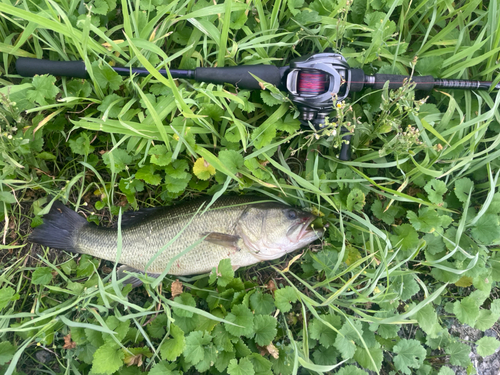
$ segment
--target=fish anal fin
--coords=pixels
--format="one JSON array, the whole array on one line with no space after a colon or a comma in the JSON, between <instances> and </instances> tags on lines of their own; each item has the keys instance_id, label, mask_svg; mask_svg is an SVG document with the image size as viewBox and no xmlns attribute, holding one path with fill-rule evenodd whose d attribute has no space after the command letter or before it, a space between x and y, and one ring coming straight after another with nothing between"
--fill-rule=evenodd
<instances>
[{"instance_id":1,"label":"fish anal fin","mask_svg":"<svg viewBox=\"0 0 500 375\"><path fill-rule=\"evenodd\" d=\"M143 275L145 275L145 273L134 268L126 265L123 265L117 268L117 279L119 280L123 279L127 277L127 279L121 282L125 285L130 284L134 287L138 287L143 284L143 281L136 277L132 276L130 276L130 273L137 273ZM152 274L148 273L148 276L155 278L159 277L161 275L159 274Z\"/></svg>"},{"instance_id":2,"label":"fish anal fin","mask_svg":"<svg viewBox=\"0 0 500 375\"><path fill-rule=\"evenodd\" d=\"M206 236L203 240L220 246L229 248L233 250L241 250L237 243L242 239L239 236L222 233L216 232L207 232L202 234L202 236Z\"/></svg>"}]
</instances>

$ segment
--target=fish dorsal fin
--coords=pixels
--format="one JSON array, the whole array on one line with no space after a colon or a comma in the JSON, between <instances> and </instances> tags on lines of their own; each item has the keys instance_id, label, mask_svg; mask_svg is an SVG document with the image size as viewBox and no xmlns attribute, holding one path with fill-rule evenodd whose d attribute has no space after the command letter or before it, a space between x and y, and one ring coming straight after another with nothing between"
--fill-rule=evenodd
<instances>
[{"instance_id":1,"label":"fish dorsal fin","mask_svg":"<svg viewBox=\"0 0 500 375\"><path fill-rule=\"evenodd\" d=\"M125 285L130 284L134 287L138 287L144 283L138 278L133 276L131 278L129 275L131 273L137 273L142 275L146 274L145 273L134 268L126 265L123 265L117 268L117 279L120 280L128 276L129 276L126 280L125 280L121 282ZM156 278L161 275L159 274L152 274L148 273L148 276L155 278Z\"/></svg>"},{"instance_id":2,"label":"fish dorsal fin","mask_svg":"<svg viewBox=\"0 0 500 375\"><path fill-rule=\"evenodd\" d=\"M217 245L218 245L230 248L234 250L240 250L238 243L241 237L234 235L227 234L215 232L206 232L201 235L206 236L203 240Z\"/></svg>"},{"instance_id":3,"label":"fish dorsal fin","mask_svg":"<svg viewBox=\"0 0 500 375\"><path fill-rule=\"evenodd\" d=\"M152 216L156 214L156 213L165 209L165 207L151 207L149 208L142 208L136 211L127 211L122 213L122 217L121 224L122 228L130 227L143 222Z\"/></svg>"}]
</instances>

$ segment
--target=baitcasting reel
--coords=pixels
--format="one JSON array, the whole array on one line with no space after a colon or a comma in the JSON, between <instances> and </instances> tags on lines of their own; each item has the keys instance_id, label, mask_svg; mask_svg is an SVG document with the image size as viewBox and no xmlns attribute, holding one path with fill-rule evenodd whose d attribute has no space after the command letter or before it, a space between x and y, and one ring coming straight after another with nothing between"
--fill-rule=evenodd
<instances>
[{"instance_id":1,"label":"baitcasting reel","mask_svg":"<svg viewBox=\"0 0 500 375\"><path fill-rule=\"evenodd\" d=\"M288 92L292 101L296 104L300 111L300 121L305 126L313 125L317 130L324 126L325 120L335 105L334 100L341 102L352 92L358 92L368 87L381 90L385 83L389 80L389 89L401 88L408 79L419 90L430 90L434 88L481 90L488 90L493 82L443 79L438 79L431 76L409 76L385 74L366 75L362 69L351 69L342 54L332 53L318 53L291 61L290 65L281 68L271 65L251 65L215 68L197 68L193 70L170 70L172 77L190 79L200 82L219 84L229 83L243 89L261 89L260 84L252 75L276 86L281 90ZM29 77L40 74L81 78L89 78L83 61L70 61L64 62L26 58L19 58L16 63L17 72L22 76ZM145 77L150 74L145 68L111 67L119 74L125 76L132 74ZM350 160L350 150L349 141L351 137L350 133L344 135L339 157L342 160ZM160 74L167 76L166 70L159 70ZM500 90L500 83L493 88ZM346 129L342 129L343 133L348 133Z\"/></svg>"}]
</instances>

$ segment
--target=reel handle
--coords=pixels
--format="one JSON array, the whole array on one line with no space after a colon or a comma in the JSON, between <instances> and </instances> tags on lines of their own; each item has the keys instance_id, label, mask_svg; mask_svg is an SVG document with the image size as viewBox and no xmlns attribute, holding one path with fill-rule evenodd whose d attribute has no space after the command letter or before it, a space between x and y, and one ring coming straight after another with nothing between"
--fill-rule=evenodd
<instances>
[{"instance_id":1,"label":"reel handle","mask_svg":"<svg viewBox=\"0 0 500 375\"><path fill-rule=\"evenodd\" d=\"M342 127L341 132L342 133L348 133L342 137L342 141L343 141L341 145L339 155L339 159L343 161L349 161L351 158L351 153L352 147L351 149L350 141L352 137L352 134L344 127ZM346 141L347 143L343 142Z\"/></svg>"}]
</instances>

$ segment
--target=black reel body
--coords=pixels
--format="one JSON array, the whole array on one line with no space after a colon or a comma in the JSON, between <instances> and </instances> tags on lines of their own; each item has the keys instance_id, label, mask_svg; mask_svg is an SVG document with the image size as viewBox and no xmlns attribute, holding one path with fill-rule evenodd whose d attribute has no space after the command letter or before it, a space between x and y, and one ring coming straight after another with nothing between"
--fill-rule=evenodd
<instances>
[{"instance_id":1,"label":"black reel body","mask_svg":"<svg viewBox=\"0 0 500 375\"><path fill-rule=\"evenodd\" d=\"M300 58L291 62L288 73L286 77L286 88L290 95L290 99L297 104L301 114L300 119L301 123L307 127L310 123L316 128L320 128L323 126L325 117L330 113L336 102L344 100L349 95L350 69L346 60L342 55L334 53L320 53Z\"/></svg>"},{"instance_id":2,"label":"black reel body","mask_svg":"<svg viewBox=\"0 0 500 375\"><path fill-rule=\"evenodd\" d=\"M350 91L360 91L363 86L356 83L364 80L364 72L360 78L359 69L351 69L342 55L334 53L319 53L292 61L286 79L286 88L290 95L291 100L296 103L300 111L300 120L302 125L308 128L312 126L318 130L325 126L325 119L333 109L335 104L342 101L349 95ZM350 160L350 150L349 143L352 135L343 127L340 131L344 134L339 156L340 160ZM353 76L357 77L353 81Z\"/></svg>"}]
</instances>

